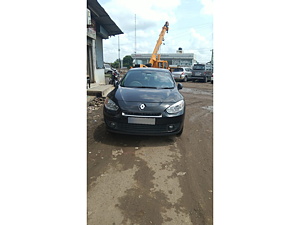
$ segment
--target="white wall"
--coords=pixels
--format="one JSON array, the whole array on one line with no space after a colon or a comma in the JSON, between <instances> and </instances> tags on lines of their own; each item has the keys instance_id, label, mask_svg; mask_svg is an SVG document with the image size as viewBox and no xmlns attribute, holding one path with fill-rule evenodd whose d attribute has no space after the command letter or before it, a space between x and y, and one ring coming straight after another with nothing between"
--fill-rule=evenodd
<instances>
[{"instance_id":1,"label":"white wall","mask_svg":"<svg viewBox=\"0 0 300 225\"><path fill-rule=\"evenodd\" d=\"M95 72L95 82L99 84L105 84L105 78L104 69L96 69Z\"/></svg>"}]
</instances>

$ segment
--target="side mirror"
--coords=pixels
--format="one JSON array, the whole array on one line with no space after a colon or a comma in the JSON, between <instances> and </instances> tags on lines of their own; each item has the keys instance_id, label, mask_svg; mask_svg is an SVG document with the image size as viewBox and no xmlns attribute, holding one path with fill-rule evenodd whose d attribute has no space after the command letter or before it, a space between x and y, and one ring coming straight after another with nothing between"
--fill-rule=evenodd
<instances>
[{"instance_id":1,"label":"side mirror","mask_svg":"<svg viewBox=\"0 0 300 225\"><path fill-rule=\"evenodd\" d=\"M178 90L179 90L183 88L183 85L180 83L179 82L177 86Z\"/></svg>"}]
</instances>

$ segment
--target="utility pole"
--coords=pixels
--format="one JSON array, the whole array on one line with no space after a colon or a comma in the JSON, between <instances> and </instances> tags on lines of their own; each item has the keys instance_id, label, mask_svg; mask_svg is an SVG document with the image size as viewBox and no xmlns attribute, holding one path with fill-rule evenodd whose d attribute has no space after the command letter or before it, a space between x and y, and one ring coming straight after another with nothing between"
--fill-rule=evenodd
<instances>
[{"instance_id":1,"label":"utility pole","mask_svg":"<svg viewBox=\"0 0 300 225\"><path fill-rule=\"evenodd\" d=\"M121 68L120 52L120 48L119 35L118 36L118 51L119 65L119 72Z\"/></svg>"},{"instance_id":2,"label":"utility pole","mask_svg":"<svg viewBox=\"0 0 300 225\"><path fill-rule=\"evenodd\" d=\"M135 16L135 57L134 61L136 64L136 13Z\"/></svg>"}]
</instances>

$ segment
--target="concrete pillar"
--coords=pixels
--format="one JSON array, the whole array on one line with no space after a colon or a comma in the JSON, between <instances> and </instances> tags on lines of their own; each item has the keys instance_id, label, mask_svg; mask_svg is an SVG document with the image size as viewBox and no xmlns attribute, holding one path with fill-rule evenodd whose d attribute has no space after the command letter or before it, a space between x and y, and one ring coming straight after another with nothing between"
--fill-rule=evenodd
<instances>
[{"instance_id":1,"label":"concrete pillar","mask_svg":"<svg viewBox=\"0 0 300 225\"><path fill-rule=\"evenodd\" d=\"M96 64L95 73L95 79L96 83L103 84L105 84L105 76L104 69L103 52L103 40L98 34L95 43L95 56L96 54L95 61L96 59L95 66Z\"/></svg>"}]
</instances>

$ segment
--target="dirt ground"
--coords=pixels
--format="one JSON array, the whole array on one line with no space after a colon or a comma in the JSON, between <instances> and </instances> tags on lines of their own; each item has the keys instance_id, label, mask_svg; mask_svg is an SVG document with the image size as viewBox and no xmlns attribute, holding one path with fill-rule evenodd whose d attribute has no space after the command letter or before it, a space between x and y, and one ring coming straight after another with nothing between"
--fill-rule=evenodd
<instances>
[{"instance_id":1,"label":"dirt ground","mask_svg":"<svg viewBox=\"0 0 300 225\"><path fill-rule=\"evenodd\" d=\"M184 95L186 103L185 127L183 133L180 137L173 136L159 137L136 136L113 134L106 132L102 114L103 106L101 99L88 103L87 112L87 171L88 175L87 186L87 217L88 225L146 225L150 224L161 225L191 224L198 225L213 225L213 85L209 83L185 82L180 92Z\"/></svg>"}]
</instances>

